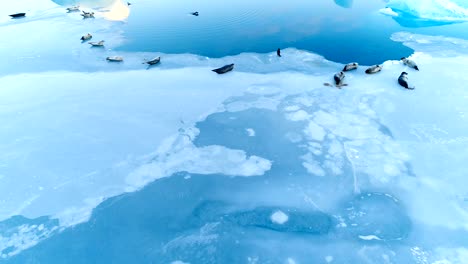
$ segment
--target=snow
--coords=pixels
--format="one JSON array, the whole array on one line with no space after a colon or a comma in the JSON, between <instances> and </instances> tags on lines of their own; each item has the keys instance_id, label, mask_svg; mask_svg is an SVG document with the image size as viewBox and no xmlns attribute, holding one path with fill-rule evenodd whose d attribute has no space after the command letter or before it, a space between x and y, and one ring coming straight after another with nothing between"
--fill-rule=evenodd
<instances>
[{"instance_id":1,"label":"snow","mask_svg":"<svg viewBox=\"0 0 468 264\"><path fill-rule=\"evenodd\" d=\"M288 215L283 212L279 210L273 213L270 218L273 223L279 224L281 225L287 222L289 218Z\"/></svg>"}]
</instances>

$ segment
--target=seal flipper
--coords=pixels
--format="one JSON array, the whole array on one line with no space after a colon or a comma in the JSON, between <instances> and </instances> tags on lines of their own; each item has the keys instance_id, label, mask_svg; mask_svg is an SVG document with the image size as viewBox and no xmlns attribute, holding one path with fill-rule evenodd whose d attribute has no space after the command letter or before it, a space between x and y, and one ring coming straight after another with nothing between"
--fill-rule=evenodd
<instances>
[{"instance_id":1,"label":"seal flipper","mask_svg":"<svg viewBox=\"0 0 468 264\"><path fill-rule=\"evenodd\" d=\"M416 69L418 72L419 70L418 66L415 66L414 69Z\"/></svg>"}]
</instances>

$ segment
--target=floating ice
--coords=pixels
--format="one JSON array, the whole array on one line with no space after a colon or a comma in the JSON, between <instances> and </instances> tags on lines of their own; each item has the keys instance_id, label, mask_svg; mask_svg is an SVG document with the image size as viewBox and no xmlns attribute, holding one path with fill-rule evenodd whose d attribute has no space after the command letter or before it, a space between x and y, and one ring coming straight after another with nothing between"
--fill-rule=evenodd
<instances>
[{"instance_id":1,"label":"floating ice","mask_svg":"<svg viewBox=\"0 0 468 264\"><path fill-rule=\"evenodd\" d=\"M381 240L378 236L372 235L359 235L358 237L363 240Z\"/></svg>"},{"instance_id":2,"label":"floating ice","mask_svg":"<svg viewBox=\"0 0 468 264\"><path fill-rule=\"evenodd\" d=\"M387 8L383 8L379 10L380 12L381 13L387 15L396 17L397 15L398 17L398 13L397 13L390 8L388 6Z\"/></svg>"},{"instance_id":3,"label":"floating ice","mask_svg":"<svg viewBox=\"0 0 468 264\"><path fill-rule=\"evenodd\" d=\"M272 222L279 224L283 224L288 221L288 215L287 215L283 212L279 210L277 211L275 211L270 217Z\"/></svg>"},{"instance_id":4,"label":"floating ice","mask_svg":"<svg viewBox=\"0 0 468 264\"><path fill-rule=\"evenodd\" d=\"M382 13L393 16L403 16L410 17L413 19L423 19L429 21L454 22L461 22L468 21L468 3L463 0L390 0L386 6Z\"/></svg>"},{"instance_id":5,"label":"floating ice","mask_svg":"<svg viewBox=\"0 0 468 264\"><path fill-rule=\"evenodd\" d=\"M251 128L247 128L246 131L249 137L254 137L255 135L255 130Z\"/></svg>"}]
</instances>

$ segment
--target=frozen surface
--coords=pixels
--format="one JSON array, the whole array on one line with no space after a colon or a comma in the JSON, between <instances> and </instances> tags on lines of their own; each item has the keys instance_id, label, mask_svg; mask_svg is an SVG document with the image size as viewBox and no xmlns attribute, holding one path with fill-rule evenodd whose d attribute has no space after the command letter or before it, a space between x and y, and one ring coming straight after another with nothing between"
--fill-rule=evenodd
<instances>
[{"instance_id":1,"label":"frozen surface","mask_svg":"<svg viewBox=\"0 0 468 264\"><path fill-rule=\"evenodd\" d=\"M387 9L383 13L391 15L399 14L403 16L410 16L414 18L429 20L451 22L468 21L468 3L464 0L390 0L387 4Z\"/></svg>"},{"instance_id":2,"label":"frozen surface","mask_svg":"<svg viewBox=\"0 0 468 264\"><path fill-rule=\"evenodd\" d=\"M464 264L468 258L468 193L467 189L468 101L468 43L459 39L418 35L401 31L391 38L416 50L411 58L419 64L420 72L409 69L398 61L385 61L382 72L374 75L364 75L365 66L347 74L343 89L324 86L343 65L327 61L318 55L286 48L281 59L274 54L245 54L217 59L188 55L163 55L163 63L156 68L141 68L143 58L162 54L126 54L123 64L108 64L98 58L114 52L110 48L121 40L111 24L79 20L71 14L64 14L73 26L66 27L52 16L63 16L63 7L43 3L51 20L24 20L0 22L0 32L7 36L34 28L52 36L60 31L63 37L44 38L45 44L31 47L41 36L33 34L18 41L18 49L10 42L1 42L0 51L6 60L17 59L21 51L33 53L36 59L24 60L24 68L12 68L6 63L0 62L0 204L0 263L379 263L443 263ZM108 49L94 50L69 40L86 32L84 22L111 40ZM215 75L210 69L229 62L236 62L235 71L225 75ZM395 81L402 71L409 72L409 83L417 87L414 91L405 90ZM53 52L49 43L57 43Z\"/></svg>"}]
</instances>

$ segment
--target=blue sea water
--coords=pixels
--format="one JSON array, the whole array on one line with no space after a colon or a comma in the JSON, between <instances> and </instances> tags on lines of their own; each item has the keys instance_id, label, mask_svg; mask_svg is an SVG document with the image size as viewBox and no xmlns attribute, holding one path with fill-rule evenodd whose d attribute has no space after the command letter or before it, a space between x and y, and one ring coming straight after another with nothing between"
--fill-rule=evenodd
<instances>
[{"instance_id":1,"label":"blue sea water","mask_svg":"<svg viewBox=\"0 0 468 264\"><path fill-rule=\"evenodd\" d=\"M126 42L116 50L125 51L176 53L188 53L211 57L222 57L247 52L266 53L281 48L293 47L317 53L332 61L346 63L355 61L367 65L377 64L390 59L397 59L411 54L412 50L400 43L393 42L390 37L393 32L411 29L415 33L460 37L465 38L468 25L450 22L421 20L410 16L393 18L381 15L378 10L387 6L384 1L349 0L339 1L326 0L314 1L297 0L272 2L267 0L251 1L246 0L228 1L193 1L179 0L166 2L147 0L132 1L130 16L122 27ZM55 1L59 3L68 4L74 1ZM198 17L189 14L198 10Z\"/></svg>"}]
</instances>

